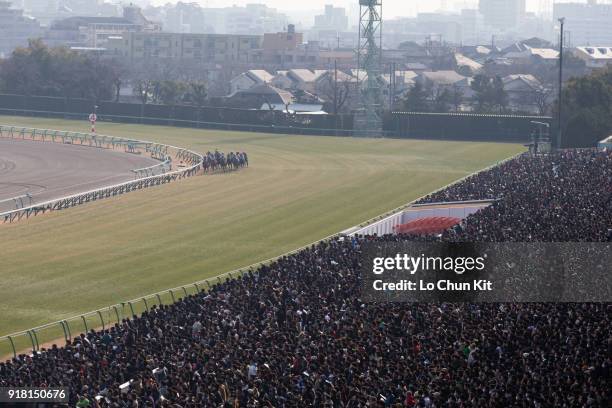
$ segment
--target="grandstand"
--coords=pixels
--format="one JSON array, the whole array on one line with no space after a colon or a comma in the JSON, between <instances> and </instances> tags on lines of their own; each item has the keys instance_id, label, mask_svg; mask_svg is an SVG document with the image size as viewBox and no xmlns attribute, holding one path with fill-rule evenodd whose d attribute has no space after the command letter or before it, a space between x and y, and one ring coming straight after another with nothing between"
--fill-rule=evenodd
<instances>
[{"instance_id":1,"label":"grandstand","mask_svg":"<svg viewBox=\"0 0 612 408\"><path fill-rule=\"evenodd\" d=\"M256 407L260 406L369 407L605 407L609 405L611 305L606 303L411 304L379 303L365 304L360 300L359 269L360 247L366 242L386 242L421 239L409 234L357 235L325 241L183 299L170 306L155 306L134 320L125 320L106 330L83 334L63 346L55 346L34 355L21 355L0 365L0 386L66 385L71 388L70 405L86 401L102 406ZM460 224L427 239L447 241L599 242L609 240L612 223L612 153L598 150L569 150L545 156L522 155L423 198L421 205L485 200L489 203L463 217Z\"/></svg>"}]
</instances>

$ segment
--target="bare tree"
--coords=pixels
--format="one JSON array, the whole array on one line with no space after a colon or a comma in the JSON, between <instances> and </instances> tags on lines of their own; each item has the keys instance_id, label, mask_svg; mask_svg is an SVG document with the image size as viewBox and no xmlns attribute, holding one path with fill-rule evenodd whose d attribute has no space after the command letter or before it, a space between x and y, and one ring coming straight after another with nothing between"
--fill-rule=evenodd
<instances>
[{"instance_id":1,"label":"bare tree","mask_svg":"<svg viewBox=\"0 0 612 408\"><path fill-rule=\"evenodd\" d=\"M530 92L530 98L532 102L538 109L539 114L542 116L546 115L549 113L551 106L551 96L554 89L541 86L534 89Z\"/></svg>"},{"instance_id":2,"label":"bare tree","mask_svg":"<svg viewBox=\"0 0 612 408\"><path fill-rule=\"evenodd\" d=\"M352 78L346 74L336 69L327 73L320 88L320 93L331 106L332 113L336 115L341 112L347 101L351 92L351 82Z\"/></svg>"},{"instance_id":3,"label":"bare tree","mask_svg":"<svg viewBox=\"0 0 612 408\"><path fill-rule=\"evenodd\" d=\"M455 84L454 84L450 92L450 100L452 107L453 105L454 112L458 112L463 102L463 91L460 87Z\"/></svg>"},{"instance_id":4,"label":"bare tree","mask_svg":"<svg viewBox=\"0 0 612 408\"><path fill-rule=\"evenodd\" d=\"M153 90L153 81L148 79L139 79L134 82L133 91L134 95L138 97L142 105L147 104Z\"/></svg>"}]
</instances>

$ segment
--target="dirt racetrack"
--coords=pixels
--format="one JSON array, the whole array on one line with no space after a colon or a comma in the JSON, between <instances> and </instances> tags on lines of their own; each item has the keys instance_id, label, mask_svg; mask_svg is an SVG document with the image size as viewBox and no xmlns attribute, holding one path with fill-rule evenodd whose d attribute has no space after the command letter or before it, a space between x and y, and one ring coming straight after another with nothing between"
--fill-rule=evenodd
<instances>
[{"instance_id":1,"label":"dirt racetrack","mask_svg":"<svg viewBox=\"0 0 612 408\"><path fill-rule=\"evenodd\" d=\"M0 139L0 212L12 210L16 207L13 198L30 194L32 198L32 205L53 199L135 179L131 170L155 165L159 162L147 156L86 146L14 139ZM28 204L29 200L25 199L24 204Z\"/></svg>"}]
</instances>

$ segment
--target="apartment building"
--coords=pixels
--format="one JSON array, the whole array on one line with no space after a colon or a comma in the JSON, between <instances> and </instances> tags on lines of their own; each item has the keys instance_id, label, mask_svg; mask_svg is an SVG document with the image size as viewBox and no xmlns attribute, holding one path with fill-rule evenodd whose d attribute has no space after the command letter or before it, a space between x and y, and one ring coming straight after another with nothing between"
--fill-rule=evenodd
<instances>
[{"instance_id":1,"label":"apartment building","mask_svg":"<svg viewBox=\"0 0 612 408\"><path fill-rule=\"evenodd\" d=\"M248 63L250 50L261 49L262 37L257 35L192 34L157 32L128 32L110 39L107 45L108 54L125 57L132 60L158 58L177 58L190 59L207 62L220 63L230 63L235 62Z\"/></svg>"},{"instance_id":2,"label":"apartment building","mask_svg":"<svg viewBox=\"0 0 612 408\"><path fill-rule=\"evenodd\" d=\"M565 18L566 41L570 46L577 45L591 45L612 44L612 4L599 3L594 0L590 0L586 3L555 3L553 9L553 14L555 21L560 18Z\"/></svg>"},{"instance_id":3,"label":"apartment building","mask_svg":"<svg viewBox=\"0 0 612 408\"><path fill-rule=\"evenodd\" d=\"M28 45L28 39L40 37L42 32L39 22L32 18L24 15L23 10L12 7L11 2L0 0L0 57L9 55L16 47Z\"/></svg>"}]
</instances>

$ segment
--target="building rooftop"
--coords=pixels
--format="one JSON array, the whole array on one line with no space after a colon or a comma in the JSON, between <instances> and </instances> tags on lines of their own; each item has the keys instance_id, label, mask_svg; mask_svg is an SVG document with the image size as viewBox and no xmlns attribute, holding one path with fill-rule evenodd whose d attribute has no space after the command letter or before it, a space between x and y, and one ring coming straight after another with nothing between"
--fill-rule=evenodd
<instances>
[{"instance_id":1,"label":"building rooftop","mask_svg":"<svg viewBox=\"0 0 612 408\"><path fill-rule=\"evenodd\" d=\"M283 104L285 105L293 103L295 98L290 92L272 86L268 84L261 84L248 89L235 92L230 98L235 99L243 99L247 103L254 98L258 108L262 102L268 104Z\"/></svg>"},{"instance_id":2,"label":"building rooftop","mask_svg":"<svg viewBox=\"0 0 612 408\"><path fill-rule=\"evenodd\" d=\"M590 46L584 46L582 47L576 47L576 51L577 50L581 52L589 58L595 60L612 60L612 47Z\"/></svg>"},{"instance_id":3,"label":"building rooftop","mask_svg":"<svg viewBox=\"0 0 612 408\"><path fill-rule=\"evenodd\" d=\"M274 75L270 74L268 71L264 70L259 70L255 69L257 70L250 70L249 69L248 74L262 82L267 83L271 82L274 77Z\"/></svg>"},{"instance_id":4,"label":"building rooftop","mask_svg":"<svg viewBox=\"0 0 612 408\"><path fill-rule=\"evenodd\" d=\"M521 80L534 89L541 88L541 83L536 77L531 74L512 74L502 78L504 85L516 80Z\"/></svg>"},{"instance_id":5,"label":"building rooftop","mask_svg":"<svg viewBox=\"0 0 612 408\"><path fill-rule=\"evenodd\" d=\"M83 26L93 24L103 24L126 25L136 25L131 21L125 18L121 17L88 17L77 16L73 17L70 17L57 21L52 24L52 28L59 29L74 29Z\"/></svg>"},{"instance_id":6,"label":"building rooftop","mask_svg":"<svg viewBox=\"0 0 612 408\"><path fill-rule=\"evenodd\" d=\"M288 73L300 81L308 83L315 82L318 77L320 74L318 75L314 72L307 69L291 69Z\"/></svg>"},{"instance_id":7,"label":"building rooftop","mask_svg":"<svg viewBox=\"0 0 612 408\"><path fill-rule=\"evenodd\" d=\"M410 62L405 64L406 69L411 70L424 70L428 68L425 64L417 62Z\"/></svg>"},{"instance_id":8,"label":"building rooftop","mask_svg":"<svg viewBox=\"0 0 612 408\"><path fill-rule=\"evenodd\" d=\"M466 67L470 69L471 71L476 72L482 69L483 65L459 53L455 53L454 57L455 59L456 65L459 67Z\"/></svg>"},{"instance_id":9,"label":"building rooftop","mask_svg":"<svg viewBox=\"0 0 612 408\"><path fill-rule=\"evenodd\" d=\"M443 71L437 71L423 72L422 75L423 77L432 82L442 85L450 85L462 81L466 79L466 77L459 74L454 71L445 70Z\"/></svg>"},{"instance_id":10,"label":"building rooftop","mask_svg":"<svg viewBox=\"0 0 612 408\"><path fill-rule=\"evenodd\" d=\"M559 52L556 50L549 48L530 48L530 51L532 55L537 56L543 59L558 59L559 57Z\"/></svg>"}]
</instances>

